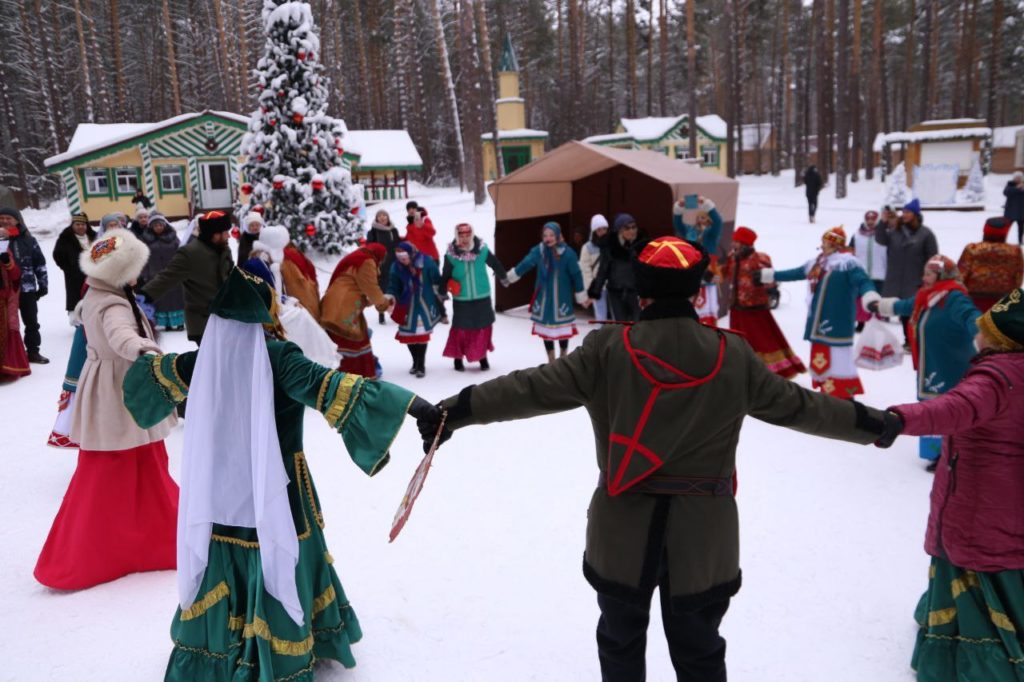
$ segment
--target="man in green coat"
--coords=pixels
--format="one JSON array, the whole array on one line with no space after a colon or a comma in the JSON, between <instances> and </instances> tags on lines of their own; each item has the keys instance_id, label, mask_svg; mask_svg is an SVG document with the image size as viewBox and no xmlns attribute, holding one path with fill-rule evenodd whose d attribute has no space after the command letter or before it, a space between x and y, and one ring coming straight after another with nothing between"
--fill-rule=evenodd
<instances>
[{"instance_id":1,"label":"man in green coat","mask_svg":"<svg viewBox=\"0 0 1024 682\"><path fill-rule=\"evenodd\" d=\"M738 519L733 482L736 448L743 420L747 415L805 433L862 444L891 444L899 429L895 415L807 390L770 372L742 337L700 324L690 299L697 292L709 259L702 246L673 237L662 237L646 244L634 265L642 313L636 324L608 326L588 335L579 349L555 363L516 372L461 391L443 402L449 429L519 419L585 406L593 423L600 481L590 503L583 571L597 593L602 614L596 631L603 680L644 680L646 633L653 590L660 588L662 615L672 660L680 680L725 681L725 641L717 632L730 600L740 587ZM425 440L433 438L439 424L421 419L420 428Z\"/></svg>"},{"instance_id":2,"label":"man in green coat","mask_svg":"<svg viewBox=\"0 0 1024 682\"><path fill-rule=\"evenodd\" d=\"M179 284L183 285L185 301L185 322L188 339L198 344L201 340L208 320L210 303L226 280L233 266L228 241L232 224L229 216L221 211L211 211L199 218L200 236L176 252L166 267L151 280L142 287L142 294L148 302L154 302Z\"/></svg>"}]
</instances>

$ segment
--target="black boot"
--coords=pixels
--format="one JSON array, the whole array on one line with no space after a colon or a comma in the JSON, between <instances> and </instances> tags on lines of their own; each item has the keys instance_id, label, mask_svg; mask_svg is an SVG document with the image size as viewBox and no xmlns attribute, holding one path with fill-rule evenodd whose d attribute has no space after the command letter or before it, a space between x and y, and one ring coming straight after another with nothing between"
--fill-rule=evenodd
<instances>
[{"instance_id":1,"label":"black boot","mask_svg":"<svg viewBox=\"0 0 1024 682\"><path fill-rule=\"evenodd\" d=\"M485 355L480 361L480 368L482 371L486 371L490 369L489 361Z\"/></svg>"},{"instance_id":2,"label":"black boot","mask_svg":"<svg viewBox=\"0 0 1024 682\"><path fill-rule=\"evenodd\" d=\"M463 372L465 369L463 361L461 358L455 358L454 361L454 368L456 371Z\"/></svg>"},{"instance_id":3,"label":"black boot","mask_svg":"<svg viewBox=\"0 0 1024 682\"><path fill-rule=\"evenodd\" d=\"M379 325L385 325L386 323L385 317L385 313L381 312L380 311L378 315Z\"/></svg>"},{"instance_id":4,"label":"black boot","mask_svg":"<svg viewBox=\"0 0 1024 682\"><path fill-rule=\"evenodd\" d=\"M27 353L28 361L33 364L47 364L51 361L49 359L41 355L38 350L32 350Z\"/></svg>"},{"instance_id":5,"label":"black boot","mask_svg":"<svg viewBox=\"0 0 1024 682\"><path fill-rule=\"evenodd\" d=\"M419 344L408 344L407 347L409 351L412 358L412 365L409 371L410 374L416 374L419 366L418 361L418 354L417 349Z\"/></svg>"},{"instance_id":6,"label":"black boot","mask_svg":"<svg viewBox=\"0 0 1024 682\"><path fill-rule=\"evenodd\" d=\"M414 344L416 351L416 355L415 376L422 379L425 375L425 357L427 346L427 344Z\"/></svg>"}]
</instances>

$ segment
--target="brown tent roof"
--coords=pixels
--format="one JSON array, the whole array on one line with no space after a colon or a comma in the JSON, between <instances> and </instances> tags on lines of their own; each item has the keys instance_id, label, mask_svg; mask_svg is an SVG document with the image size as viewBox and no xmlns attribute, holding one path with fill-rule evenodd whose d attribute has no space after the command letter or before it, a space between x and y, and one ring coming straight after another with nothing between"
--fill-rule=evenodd
<instances>
[{"instance_id":1,"label":"brown tent roof","mask_svg":"<svg viewBox=\"0 0 1024 682\"><path fill-rule=\"evenodd\" d=\"M497 220L511 220L569 213L572 205L572 183L620 164L631 168L671 187L674 201L688 194L701 194L713 199L725 221L734 220L738 195L738 181L701 169L695 165L669 158L665 154L644 150L630 150L599 146L572 140L537 160L492 183L489 187L489 192L495 204Z\"/></svg>"}]
</instances>

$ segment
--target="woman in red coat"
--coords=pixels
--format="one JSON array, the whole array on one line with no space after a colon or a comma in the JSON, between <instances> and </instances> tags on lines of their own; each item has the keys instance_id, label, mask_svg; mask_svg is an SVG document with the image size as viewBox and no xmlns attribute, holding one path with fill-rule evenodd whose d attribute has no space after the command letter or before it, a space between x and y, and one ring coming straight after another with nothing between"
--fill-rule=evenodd
<instances>
[{"instance_id":1,"label":"woman in red coat","mask_svg":"<svg viewBox=\"0 0 1024 682\"><path fill-rule=\"evenodd\" d=\"M0 381L18 378L31 373L26 350L20 330L19 306L21 273L8 247L0 253Z\"/></svg>"},{"instance_id":2,"label":"woman in red coat","mask_svg":"<svg viewBox=\"0 0 1024 682\"><path fill-rule=\"evenodd\" d=\"M912 662L921 681L972 680L991 682L1018 682L1024 653L1019 636L1024 626L1024 488L1024 292L1017 288L979 318L975 343L980 351L958 386L933 400L891 407L904 420L903 435L944 435L943 448L933 484L925 550L932 557L928 589L918 606L916 617L920 626Z\"/></svg>"}]
</instances>

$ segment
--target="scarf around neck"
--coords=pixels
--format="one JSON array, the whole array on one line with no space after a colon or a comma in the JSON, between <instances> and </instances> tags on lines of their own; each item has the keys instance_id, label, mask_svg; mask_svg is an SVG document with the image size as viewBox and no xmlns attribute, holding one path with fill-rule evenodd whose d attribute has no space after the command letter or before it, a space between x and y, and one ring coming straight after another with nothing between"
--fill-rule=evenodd
<instances>
[{"instance_id":1,"label":"scarf around neck","mask_svg":"<svg viewBox=\"0 0 1024 682\"><path fill-rule=\"evenodd\" d=\"M967 295L967 289L962 283L954 279L938 280L933 286L920 288L915 295L913 312L907 330L910 343L913 363L915 370L919 368L919 348L918 325L923 314L928 308L944 306L947 297L950 292L955 290Z\"/></svg>"}]
</instances>

